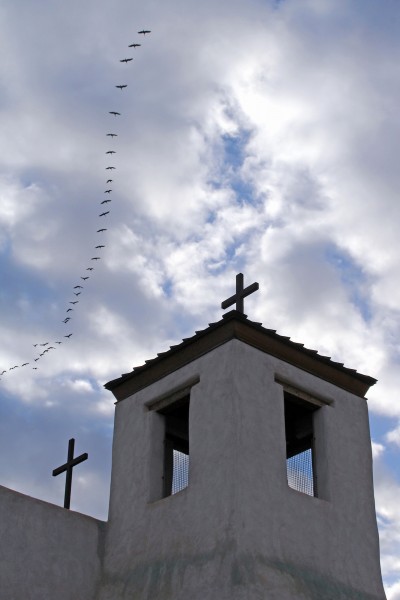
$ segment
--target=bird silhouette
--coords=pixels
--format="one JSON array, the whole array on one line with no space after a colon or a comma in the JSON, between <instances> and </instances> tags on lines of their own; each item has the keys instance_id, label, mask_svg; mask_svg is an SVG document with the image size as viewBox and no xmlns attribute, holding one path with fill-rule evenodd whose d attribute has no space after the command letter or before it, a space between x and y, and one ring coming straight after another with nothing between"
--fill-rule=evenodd
<instances>
[{"instance_id":1,"label":"bird silhouette","mask_svg":"<svg viewBox=\"0 0 400 600\"><path fill-rule=\"evenodd\" d=\"M66 335L63 337L70 338L72 336L72 332L71 334Z\"/></svg>"},{"instance_id":2,"label":"bird silhouette","mask_svg":"<svg viewBox=\"0 0 400 600\"><path fill-rule=\"evenodd\" d=\"M99 232L107 231L107 228L103 228L98 230L96 231Z\"/></svg>"},{"instance_id":3,"label":"bird silhouette","mask_svg":"<svg viewBox=\"0 0 400 600\"><path fill-rule=\"evenodd\" d=\"M115 116L119 116L122 114L116 111L109 111L109 114L111 114Z\"/></svg>"},{"instance_id":4,"label":"bird silhouette","mask_svg":"<svg viewBox=\"0 0 400 600\"><path fill-rule=\"evenodd\" d=\"M83 289L83 286L79 285L74 286L74 289L78 289L79 288Z\"/></svg>"},{"instance_id":5,"label":"bird silhouette","mask_svg":"<svg viewBox=\"0 0 400 600\"><path fill-rule=\"evenodd\" d=\"M90 259L92 260L100 260L100 257L94 257L92 258Z\"/></svg>"},{"instance_id":6,"label":"bird silhouette","mask_svg":"<svg viewBox=\"0 0 400 600\"><path fill-rule=\"evenodd\" d=\"M92 267L90 267L85 270L90 270L91 271L95 269Z\"/></svg>"},{"instance_id":7,"label":"bird silhouette","mask_svg":"<svg viewBox=\"0 0 400 600\"><path fill-rule=\"evenodd\" d=\"M54 343L58 344L62 344L62 342L61 341L57 341Z\"/></svg>"},{"instance_id":8,"label":"bird silhouette","mask_svg":"<svg viewBox=\"0 0 400 600\"><path fill-rule=\"evenodd\" d=\"M86 280L89 279L89 276L85 276L87 277L81 277L82 280Z\"/></svg>"},{"instance_id":9,"label":"bird silhouette","mask_svg":"<svg viewBox=\"0 0 400 600\"><path fill-rule=\"evenodd\" d=\"M71 301L68 303L75 305L77 303L79 303L79 301Z\"/></svg>"},{"instance_id":10,"label":"bird silhouette","mask_svg":"<svg viewBox=\"0 0 400 600\"><path fill-rule=\"evenodd\" d=\"M108 193L108 194L112 192L112 189L107 189L109 190L105 190L104 193Z\"/></svg>"},{"instance_id":11,"label":"bird silhouette","mask_svg":"<svg viewBox=\"0 0 400 600\"><path fill-rule=\"evenodd\" d=\"M139 33L137 34L141 34L145 35L152 32L150 31L152 30L142 30L137 32Z\"/></svg>"},{"instance_id":12,"label":"bird silhouette","mask_svg":"<svg viewBox=\"0 0 400 600\"><path fill-rule=\"evenodd\" d=\"M103 248L106 246L104 245L99 245L94 248L96 249Z\"/></svg>"},{"instance_id":13,"label":"bird silhouette","mask_svg":"<svg viewBox=\"0 0 400 600\"><path fill-rule=\"evenodd\" d=\"M71 320L70 317L68 317L62 321L64 322L62 323L66 323L64 324L68 323L69 320Z\"/></svg>"},{"instance_id":14,"label":"bird silhouette","mask_svg":"<svg viewBox=\"0 0 400 600\"><path fill-rule=\"evenodd\" d=\"M68 308L66 312L68 313L69 312L74 310L72 308Z\"/></svg>"},{"instance_id":15,"label":"bird silhouette","mask_svg":"<svg viewBox=\"0 0 400 600\"><path fill-rule=\"evenodd\" d=\"M43 347L49 344L49 342L44 343L41 344L39 345Z\"/></svg>"},{"instance_id":16,"label":"bird silhouette","mask_svg":"<svg viewBox=\"0 0 400 600\"><path fill-rule=\"evenodd\" d=\"M114 87L121 89L121 91L128 86L127 85L127 84L123 85L117 85Z\"/></svg>"},{"instance_id":17,"label":"bird silhouette","mask_svg":"<svg viewBox=\"0 0 400 600\"><path fill-rule=\"evenodd\" d=\"M107 212L104 212L100 214L99 213L99 217L106 216L108 214L109 214L110 211L105 211Z\"/></svg>"},{"instance_id":18,"label":"bird silhouette","mask_svg":"<svg viewBox=\"0 0 400 600\"><path fill-rule=\"evenodd\" d=\"M112 137L116 137L119 135L117 134L112 133L108 133L105 135Z\"/></svg>"},{"instance_id":19,"label":"bird silhouette","mask_svg":"<svg viewBox=\"0 0 400 600\"><path fill-rule=\"evenodd\" d=\"M128 63L129 62L133 60L133 58L124 58L126 59L121 59L120 62Z\"/></svg>"},{"instance_id":20,"label":"bird silhouette","mask_svg":"<svg viewBox=\"0 0 400 600\"><path fill-rule=\"evenodd\" d=\"M128 46L130 49L131 47L135 48L141 46L141 44L135 43Z\"/></svg>"},{"instance_id":21,"label":"bird silhouette","mask_svg":"<svg viewBox=\"0 0 400 600\"><path fill-rule=\"evenodd\" d=\"M82 293L80 292L75 293L74 291L74 295L77 296L78 296Z\"/></svg>"},{"instance_id":22,"label":"bird silhouette","mask_svg":"<svg viewBox=\"0 0 400 600\"><path fill-rule=\"evenodd\" d=\"M107 169L105 170L114 170L117 168L113 166L109 166L105 168Z\"/></svg>"},{"instance_id":23,"label":"bird silhouette","mask_svg":"<svg viewBox=\"0 0 400 600\"><path fill-rule=\"evenodd\" d=\"M107 154L115 154L116 152L117 151L110 150L105 153Z\"/></svg>"},{"instance_id":24,"label":"bird silhouette","mask_svg":"<svg viewBox=\"0 0 400 600\"><path fill-rule=\"evenodd\" d=\"M33 370L38 370L38 368L36 367L32 367Z\"/></svg>"},{"instance_id":25,"label":"bird silhouette","mask_svg":"<svg viewBox=\"0 0 400 600\"><path fill-rule=\"evenodd\" d=\"M20 366L23 367L29 365L29 363L24 363Z\"/></svg>"},{"instance_id":26,"label":"bird silhouette","mask_svg":"<svg viewBox=\"0 0 400 600\"><path fill-rule=\"evenodd\" d=\"M108 179L106 182L106 184L110 183L114 180L111 179Z\"/></svg>"},{"instance_id":27,"label":"bird silhouette","mask_svg":"<svg viewBox=\"0 0 400 600\"><path fill-rule=\"evenodd\" d=\"M111 200L110 198L108 199L107 199L101 202L101 204L107 203L112 201Z\"/></svg>"}]
</instances>

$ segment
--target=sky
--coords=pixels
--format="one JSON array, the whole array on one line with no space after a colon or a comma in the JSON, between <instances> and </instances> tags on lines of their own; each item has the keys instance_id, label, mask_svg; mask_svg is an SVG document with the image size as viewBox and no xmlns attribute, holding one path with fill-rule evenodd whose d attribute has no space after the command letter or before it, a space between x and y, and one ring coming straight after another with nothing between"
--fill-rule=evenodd
<instances>
[{"instance_id":1,"label":"sky","mask_svg":"<svg viewBox=\"0 0 400 600\"><path fill-rule=\"evenodd\" d=\"M388 600L400 600L400 371L399 188L400 124L398 113L400 94L400 4L394 0L185 0L113 0L39 0L4 0L0 8L0 133L0 374L0 453L0 484L59 505L63 503L63 477L52 478L51 471L66 460L68 438L76 438L75 453L89 452L89 460L75 469L71 508L105 520L107 516L113 428L114 398L103 385L221 318L221 301L234 293L235 274L243 271L246 285L258 280L261 289L245 302L247 317L378 380L368 394L374 466L374 482L383 574ZM136 33L144 28L152 31L144 36Z\"/></svg>"}]
</instances>

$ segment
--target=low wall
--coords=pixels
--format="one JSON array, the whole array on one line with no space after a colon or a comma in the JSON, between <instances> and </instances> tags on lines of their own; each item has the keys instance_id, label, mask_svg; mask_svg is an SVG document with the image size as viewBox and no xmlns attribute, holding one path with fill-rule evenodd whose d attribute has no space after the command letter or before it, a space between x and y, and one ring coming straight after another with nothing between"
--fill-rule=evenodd
<instances>
[{"instance_id":1,"label":"low wall","mask_svg":"<svg viewBox=\"0 0 400 600\"><path fill-rule=\"evenodd\" d=\"M0 486L0 600L93 600L100 578L103 531L104 523L95 519L27 496L4 487Z\"/></svg>"}]
</instances>

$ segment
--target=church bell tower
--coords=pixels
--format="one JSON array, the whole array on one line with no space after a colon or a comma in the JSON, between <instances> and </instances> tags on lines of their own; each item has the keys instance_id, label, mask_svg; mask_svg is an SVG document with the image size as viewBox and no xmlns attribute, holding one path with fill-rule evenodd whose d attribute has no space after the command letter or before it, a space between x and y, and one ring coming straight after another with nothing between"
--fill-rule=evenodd
<instances>
[{"instance_id":1,"label":"church bell tower","mask_svg":"<svg viewBox=\"0 0 400 600\"><path fill-rule=\"evenodd\" d=\"M375 381L248 319L244 313L243 298L259 287L257 283L244 289L242 275L237 275L236 294L223 303L222 308L237 305L219 321L106 385L116 398L116 406L109 519L105 533L102 581L97 600L361 600L384 600L373 489L371 445L366 394Z\"/></svg>"}]
</instances>

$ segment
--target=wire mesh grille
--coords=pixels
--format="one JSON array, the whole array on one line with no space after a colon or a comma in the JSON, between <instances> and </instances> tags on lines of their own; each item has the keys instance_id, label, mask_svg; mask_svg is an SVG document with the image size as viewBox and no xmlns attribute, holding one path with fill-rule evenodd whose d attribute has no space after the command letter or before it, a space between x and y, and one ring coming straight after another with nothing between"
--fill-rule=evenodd
<instances>
[{"instance_id":1,"label":"wire mesh grille","mask_svg":"<svg viewBox=\"0 0 400 600\"><path fill-rule=\"evenodd\" d=\"M314 477L312 463L312 449L308 449L287 459L287 474L288 484L291 488L314 497Z\"/></svg>"},{"instance_id":2,"label":"wire mesh grille","mask_svg":"<svg viewBox=\"0 0 400 600\"><path fill-rule=\"evenodd\" d=\"M188 486L189 464L189 455L173 449L173 468L172 491L172 495L182 490Z\"/></svg>"}]
</instances>

